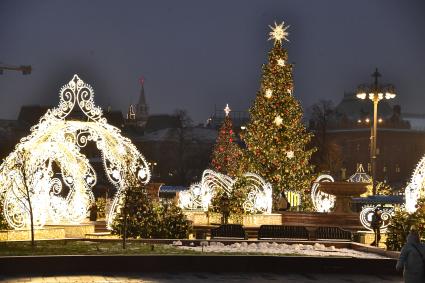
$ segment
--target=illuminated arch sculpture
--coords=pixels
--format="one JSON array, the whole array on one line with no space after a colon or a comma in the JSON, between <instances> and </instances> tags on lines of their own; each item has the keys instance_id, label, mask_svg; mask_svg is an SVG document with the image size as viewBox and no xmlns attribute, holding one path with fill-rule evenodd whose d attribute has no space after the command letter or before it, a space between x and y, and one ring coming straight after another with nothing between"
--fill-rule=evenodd
<instances>
[{"instance_id":1,"label":"illuminated arch sculpture","mask_svg":"<svg viewBox=\"0 0 425 283\"><path fill-rule=\"evenodd\" d=\"M314 207L317 212L330 212L333 207L334 207L335 203L335 196L325 193L324 192L320 190L320 182L334 182L334 178L330 175L325 174L318 176L318 177L313 184L311 190L311 196L312 202Z\"/></svg>"},{"instance_id":2,"label":"illuminated arch sculpture","mask_svg":"<svg viewBox=\"0 0 425 283\"><path fill-rule=\"evenodd\" d=\"M382 221L380 229L382 233L386 233L389 223L390 225L390 220L391 220L395 213L395 211L394 207L383 207L380 205L367 205L363 206L359 216L360 217L360 221L364 228L365 228L370 231L373 231L372 224L371 226L372 221L372 217L375 210L378 207L381 212L381 217Z\"/></svg>"},{"instance_id":3,"label":"illuminated arch sculpture","mask_svg":"<svg viewBox=\"0 0 425 283\"><path fill-rule=\"evenodd\" d=\"M179 206L185 209L196 209L200 208L205 211L207 211L212 199L217 191L217 190L222 189L228 194L233 190L233 185L237 181L228 176L208 169L203 172L201 183L192 184L187 191L180 192L179 197ZM272 186L259 176L253 173L246 173L243 175L246 180L248 191L243 207L246 212L253 213L271 213L272 207Z\"/></svg>"},{"instance_id":4,"label":"illuminated arch sculpture","mask_svg":"<svg viewBox=\"0 0 425 283\"><path fill-rule=\"evenodd\" d=\"M109 228L122 201L122 194L129 186L131 181L134 186L134 181L141 184L149 183L150 173L146 161L130 140L122 136L119 129L108 124L106 120L102 115L102 110L94 104L94 92L90 85L83 82L78 76L74 75L73 79L60 90L60 102L58 107L48 110L37 125L31 128L31 134L21 140L14 150L4 161L0 167L0 193L4 198L3 209L8 224L15 229L28 227L30 223L28 195L31 201L34 223L38 226L43 226L46 222L53 223L80 223L87 215L88 209L94 201L92 190L97 181L96 174L87 157L81 153L81 149L86 146L89 141L94 142L102 155L103 166L107 177L117 190L107 217L107 224ZM77 105L88 121L65 120Z\"/></svg>"},{"instance_id":5,"label":"illuminated arch sculpture","mask_svg":"<svg viewBox=\"0 0 425 283\"><path fill-rule=\"evenodd\" d=\"M416 211L417 200L425 194L424 188L425 176L425 155L418 163L413 173L411 180L405 189L405 208L407 212L412 213Z\"/></svg>"}]
</instances>

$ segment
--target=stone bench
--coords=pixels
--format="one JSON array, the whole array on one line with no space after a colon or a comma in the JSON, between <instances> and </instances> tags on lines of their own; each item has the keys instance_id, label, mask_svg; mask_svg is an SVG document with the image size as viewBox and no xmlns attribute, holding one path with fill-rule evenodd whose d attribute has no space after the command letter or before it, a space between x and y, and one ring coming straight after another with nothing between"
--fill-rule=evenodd
<instances>
[{"instance_id":1,"label":"stone bench","mask_svg":"<svg viewBox=\"0 0 425 283\"><path fill-rule=\"evenodd\" d=\"M353 236L351 232L346 230L344 230L338 227L318 227L315 232L315 239L320 240L339 240L352 241Z\"/></svg>"},{"instance_id":2,"label":"stone bench","mask_svg":"<svg viewBox=\"0 0 425 283\"><path fill-rule=\"evenodd\" d=\"M242 225L238 224L223 224L216 228L211 229L211 239L227 239L225 238L232 239L248 239L247 234Z\"/></svg>"},{"instance_id":3,"label":"stone bench","mask_svg":"<svg viewBox=\"0 0 425 283\"><path fill-rule=\"evenodd\" d=\"M258 234L257 239L292 239L307 240L309 239L309 235L308 231L305 227L301 226L296 226L276 225L261 225Z\"/></svg>"}]
</instances>

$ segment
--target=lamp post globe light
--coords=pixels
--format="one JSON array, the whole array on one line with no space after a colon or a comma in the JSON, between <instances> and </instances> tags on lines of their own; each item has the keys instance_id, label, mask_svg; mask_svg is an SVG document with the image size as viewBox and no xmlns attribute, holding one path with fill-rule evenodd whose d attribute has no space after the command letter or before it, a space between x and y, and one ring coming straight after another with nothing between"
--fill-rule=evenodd
<instances>
[{"instance_id":1,"label":"lamp post globe light","mask_svg":"<svg viewBox=\"0 0 425 283\"><path fill-rule=\"evenodd\" d=\"M371 161L373 194L376 195L376 170L377 148L377 140L378 104L382 99L392 99L396 97L395 89L394 86L388 84L386 85L381 85L378 83L378 79L381 75L376 67L376 69L372 76L374 79L374 83L369 85L359 85L356 96L360 99L364 100L368 97L373 103L373 123L370 140L371 140L370 155Z\"/></svg>"}]
</instances>

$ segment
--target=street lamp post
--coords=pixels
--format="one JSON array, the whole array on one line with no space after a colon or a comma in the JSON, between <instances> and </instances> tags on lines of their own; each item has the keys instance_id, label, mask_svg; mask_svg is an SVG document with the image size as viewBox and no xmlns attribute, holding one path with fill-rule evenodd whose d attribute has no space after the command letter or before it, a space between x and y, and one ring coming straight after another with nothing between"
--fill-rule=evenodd
<instances>
[{"instance_id":1,"label":"street lamp post","mask_svg":"<svg viewBox=\"0 0 425 283\"><path fill-rule=\"evenodd\" d=\"M373 194L376 195L376 171L377 149L377 127L378 117L377 119L378 111L378 104L380 100L385 99L392 99L396 97L395 90L392 85L385 85L383 86L378 84L378 79L381 75L376 67L376 69L372 76L374 79L374 83L370 85L365 85L359 86L356 97L364 100L367 96L373 103L373 127L371 133L371 147L370 152L372 175L372 182Z\"/></svg>"}]
</instances>

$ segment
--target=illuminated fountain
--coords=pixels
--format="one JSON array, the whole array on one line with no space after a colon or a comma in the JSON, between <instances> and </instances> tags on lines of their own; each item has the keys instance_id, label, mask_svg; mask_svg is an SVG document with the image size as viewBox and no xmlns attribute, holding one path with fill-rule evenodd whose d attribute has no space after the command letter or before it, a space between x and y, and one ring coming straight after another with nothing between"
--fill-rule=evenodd
<instances>
[{"instance_id":1,"label":"illuminated fountain","mask_svg":"<svg viewBox=\"0 0 425 283\"><path fill-rule=\"evenodd\" d=\"M354 197L359 196L367 191L367 187L371 184L370 183L356 182L351 182L339 181L337 182L326 182L320 183L320 190L328 194L333 195L336 197L333 213L353 213L350 207L351 198Z\"/></svg>"}]
</instances>

